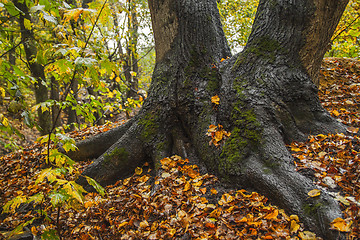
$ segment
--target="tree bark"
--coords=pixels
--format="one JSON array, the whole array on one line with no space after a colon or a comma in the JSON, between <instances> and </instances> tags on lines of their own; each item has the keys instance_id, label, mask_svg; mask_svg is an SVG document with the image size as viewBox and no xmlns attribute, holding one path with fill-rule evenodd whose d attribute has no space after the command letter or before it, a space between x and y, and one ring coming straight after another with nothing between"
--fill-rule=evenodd
<instances>
[{"instance_id":1,"label":"tree bark","mask_svg":"<svg viewBox=\"0 0 360 240\"><path fill-rule=\"evenodd\" d=\"M341 212L336 201L324 192L317 198L308 198L307 193L316 187L311 180L295 171L292 157L284 144L296 140L305 140L309 134L336 132L344 132L346 127L334 119L322 108L318 99L316 86L312 82L332 33L347 3L345 0L327 0L326 5L324 0L290 1L281 0L267 1L260 1L252 32L243 52L232 57L221 26L216 0L193 1L189 0L149 0L156 48L156 65L148 97L138 115L121 127L94 139L79 143L82 153L73 153L73 158L99 157L83 173L94 178L103 184L111 184L119 178L131 174L136 166L149 159L153 160L155 168L159 168L159 160L174 153L200 164L209 171L218 175L222 182L233 188L249 188L264 194L275 204L300 217L307 226L325 239L336 239L344 237L329 229L329 223L337 217L341 217ZM231 136L217 147L209 144L210 139L206 134L210 124L216 125L221 124L227 132L231 132ZM102 139L106 139L107 145L90 155L83 154ZM220 96L220 103L217 107L210 101L213 95ZM229 56L229 60L221 61ZM306 212L310 208L312 212Z\"/></svg>"},{"instance_id":2,"label":"tree bark","mask_svg":"<svg viewBox=\"0 0 360 240\"><path fill-rule=\"evenodd\" d=\"M124 73L129 89L127 93L127 98L138 98L138 93L137 95L138 87L138 68L137 45L139 35L138 32L139 25L138 20L138 16L136 6L136 2L133 0L127 0L128 8L128 29L127 36L128 34L127 43L126 54L124 68Z\"/></svg>"},{"instance_id":3,"label":"tree bark","mask_svg":"<svg viewBox=\"0 0 360 240\"><path fill-rule=\"evenodd\" d=\"M26 15L20 14L19 19L20 28L21 32L21 37L26 56L26 59L32 75L36 80L34 87L35 96L37 104L47 101L49 99L48 94L48 89L46 85L46 80L44 70L44 66L36 61L37 53L36 41L35 41L33 32L29 29L26 28L24 23L25 19L29 20L31 23L31 18L29 12L29 10L25 2L22 3L16 0L14 0L14 5L22 11ZM51 126L50 110L42 111L41 108L38 108L38 123L40 127L40 133L43 135L49 133Z\"/></svg>"}]
</instances>

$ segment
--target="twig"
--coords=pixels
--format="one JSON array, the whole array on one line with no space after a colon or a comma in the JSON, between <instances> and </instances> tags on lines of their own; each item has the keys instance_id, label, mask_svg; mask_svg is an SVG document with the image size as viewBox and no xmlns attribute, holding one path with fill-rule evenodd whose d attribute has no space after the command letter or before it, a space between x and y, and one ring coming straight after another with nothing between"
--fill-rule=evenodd
<instances>
[{"instance_id":1,"label":"twig","mask_svg":"<svg viewBox=\"0 0 360 240\"><path fill-rule=\"evenodd\" d=\"M86 48L93 33L95 27L104 8L107 2L107 0L105 0L105 1L101 8L89 35L83 48L82 47L81 57L85 56L84 55L84 51ZM47 159L49 160L50 153L50 149L51 135L55 129L56 127L56 123L58 120L60 116L62 109L60 108L54 121L53 120L53 125L48 135L47 152ZM75 77L77 73L77 70L76 65L70 82L66 88L62 100L65 100L75 80Z\"/></svg>"},{"instance_id":2,"label":"twig","mask_svg":"<svg viewBox=\"0 0 360 240\"><path fill-rule=\"evenodd\" d=\"M331 45L337 37L338 37L349 28L353 25L358 18L360 18L360 14L358 14L358 16L347 26L343 29L331 40Z\"/></svg>"},{"instance_id":3,"label":"twig","mask_svg":"<svg viewBox=\"0 0 360 240\"><path fill-rule=\"evenodd\" d=\"M16 49L19 45L23 43L23 40L21 41L15 46L10 49L1 55L0 54L0 58L1 58L10 52Z\"/></svg>"}]
</instances>

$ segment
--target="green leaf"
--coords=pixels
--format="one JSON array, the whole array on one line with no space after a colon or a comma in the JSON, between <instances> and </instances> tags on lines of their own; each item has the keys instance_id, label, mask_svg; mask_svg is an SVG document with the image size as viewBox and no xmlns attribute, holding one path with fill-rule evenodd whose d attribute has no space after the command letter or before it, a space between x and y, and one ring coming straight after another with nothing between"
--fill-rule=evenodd
<instances>
[{"instance_id":1,"label":"green leaf","mask_svg":"<svg viewBox=\"0 0 360 240\"><path fill-rule=\"evenodd\" d=\"M86 179L89 184L102 196L106 195L105 194L105 189L97 182L93 179L87 176L85 176Z\"/></svg>"},{"instance_id":2,"label":"green leaf","mask_svg":"<svg viewBox=\"0 0 360 240\"><path fill-rule=\"evenodd\" d=\"M26 76L26 75L18 66L14 65L12 66L15 73L20 76Z\"/></svg>"},{"instance_id":3,"label":"green leaf","mask_svg":"<svg viewBox=\"0 0 360 240\"><path fill-rule=\"evenodd\" d=\"M30 113L27 111L23 111L21 114L22 118L23 116L24 122L29 128L33 128L34 124L34 122L32 118L31 117Z\"/></svg>"},{"instance_id":4,"label":"green leaf","mask_svg":"<svg viewBox=\"0 0 360 240\"><path fill-rule=\"evenodd\" d=\"M16 209L20 206L21 203L25 203L27 201L27 197L23 195L19 195L6 203L3 207L4 212L6 213L10 212L15 213Z\"/></svg>"},{"instance_id":5,"label":"green leaf","mask_svg":"<svg viewBox=\"0 0 360 240\"><path fill-rule=\"evenodd\" d=\"M80 66L83 65L88 66L86 67L91 67L93 65L98 61L92 58L86 58L78 57L77 59L76 57L75 64Z\"/></svg>"},{"instance_id":6,"label":"green leaf","mask_svg":"<svg viewBox=\"0 0 360 240\"><path fill-rule=\"evenodd\" d=\"M48 230L44 231L45 232L41 235L41 239L44 240L60 240L58 234L57 236L57 232L53 229Z\"/></svg>"},{"instance_id":7,"label":"green leaf","mask_svg":"<svg viewBox=\"0 0 360 240\"><path fill-rule=\"evenodd\" d=\"M62 193L61 191L58 192L54 192L49 195L50 201L53 206L53 207L57 207L63 205L61 204L65 203L65 201L69 199L69 196L66 194Z\"/></svg>"},{"instance_id":8,"label":"green leaf","mask_svg":"<svg viewBox=\"0 0 360 240\"><path fill-rule=\"evenodd\" d=\"M66 194L67 194L77 201L83 204L84 200L84 198L83 193L87 193L86 192L81 185L78 184L73 181L69 181L68 183L64 185L62 189L65 190Z\"/></svg>"},{"instance_id":9,"label":"green leaf","mask_svg":"<svg viewBox=\"0 0 360 240\"><path fill-rule=\"evenodd\" d=\"M38 3L38 5L31 7L29 11L32 13L36 13L38 11L43 11L45 7L45 5L39 5Z\"/></svg>"},{"instance_id":10,"label":"green leaf","mask_svg":"<svg viewBox=\"0 0 360 240\"><path fill-rule=\"evenodd\" d=\"M37 204L41 203L44 199L44 195L41 191L40 193L34 195L28 198L27 203L35 202L33 203Z\"/></svg>"},{"instance_id":11,"label":"green leaf","mask_svg":"<svg viewBox=\"0 0 360 240\"><path fill-rule=\"evenodd\" d=\"M19 15L20 13L24 15L25 15L24 12L23 12L14 5L13 2L9 1L7 2L9 3L4 4L5 7L10 14L10 15L15 16Z\"/></svg>"},{"instance_id":12,"label":"green leaf","mask_svg":"<svg viewBox=\"0 0 360 240\"><path fill-rule=\"evenodd\" d=\"M57 176L61 175L58 172L51 168L47 168L47 169L42 170L38 176L35 182L35 184L37 184L44 181L46 179L51 183L52 183L57 180Z\"/></svg>"}]
</instances>

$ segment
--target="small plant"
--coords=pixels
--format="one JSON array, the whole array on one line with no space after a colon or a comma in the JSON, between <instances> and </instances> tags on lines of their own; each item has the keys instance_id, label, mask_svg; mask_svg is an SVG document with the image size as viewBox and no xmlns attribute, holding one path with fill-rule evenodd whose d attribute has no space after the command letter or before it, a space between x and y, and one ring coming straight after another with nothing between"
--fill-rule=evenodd
<instances>
[{"instance_id":1,"label":"small plant","mask_svg":"<svg viewBox=\"0 0 360 240\"><path fill-rule=\"evenodd\" d=\"M46 164L49 167L42 170L36 177L35 186L28 186L34 188L43 189L32 196L27 196L20 192L18 196L6 203L3 208L5 213L14 213L22 206L28 206L34 217L16 227L13 231L9 233L8 238L22 231L24 227L31 225L36 221L40 220L44 226L41 236L42 239L62 239L61 234L61 224L60 220L61 214L61 210L65 208L69 209L80 210L84 205L84 194L87 193L82 186L75 182L80 173L74 166L75 162L63 153L59 152L56 148L52 148L48 147L42 154L47 155ZM41 143L51 142L53 147L60 144L66 152L76 148L74 139L68 137L62 134L59 133L50 135L50 140L48 135L40 139ZM97 190L101 196L105 196L105 190L94 180L85 176L89 184ZM35 227L31 232L36 233ZM49 185L49 187L39 187ZM55 215L55 218L51 217Z\"/></svg>"}]
</instances>

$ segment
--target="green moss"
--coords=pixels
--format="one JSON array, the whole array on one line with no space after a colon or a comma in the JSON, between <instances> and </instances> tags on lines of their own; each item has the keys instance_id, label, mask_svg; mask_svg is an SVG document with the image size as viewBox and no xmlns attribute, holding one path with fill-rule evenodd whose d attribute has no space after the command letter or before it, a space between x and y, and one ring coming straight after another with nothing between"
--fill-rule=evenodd
<instances>
[{"instance_id":1,"label":"green moss","mask_svg":"<svg viewBox=\"0 0 360 240\"><path fill-rule=\"evenodd\" d=\"M120 161L113 161L119 159L122 160L119 162L123 163L128 161L128 154L129 154L125 148L115 148L112 152L104 155L104 157L103 164L116 163Z\"/></svg>"},{"instance_id":2,"label":"green moss","mask_svg":"<svg viewBox=\"0 0 360 240\"><path fill-rule=\"evenodd\" d=\"M317 203L315 204L307 204L303 205L304 212L308 215L310 216L317 215L318 209L324 205L321 203Z\"/></svg>"},{"instance_id":3,"label":"green moss","mask_svg":"<svg viewBox=\"0 0 360 240\"><path fill-rule=\"evenodd\" d=\"M140 124L143 128L143 130L141 134L141 137L143 141L148 142L155 136L159 127L159 122L158 124L159 119L156 113L155 112L152 112L148 113L139 120L139 126Z\"/></svg>"},{"instance_id":4,"label":"green moss","mask_svg":"<svg viewBox=\"0 0 360 240\"><path fill-rule=\"evenodd\" d=\"M206 90L212 93L213 93L219 90L220 88L220 78L219 74L215 68L210 70L204 74L204 77L208 79L207 86L206 85Z\"/></svg>"},{"instance_id":5,"label":"green moss","mask_svg":"<svg viewBox=\"0 0 360 240\"><path fill-rule=\"evenodd\" d=\"M192 84L193 78L194 76L202 78L207 80L207 83L206 90L212 93L216 92L220 87L220 75L217 68L216 68L204 63L203 58L202 56L206 56L206 52L204 51L199 53L195 51L192 51L191 54L190 59L187 66L185 68L185 78L183 83L185 87L193 85Z\"/></svg>"},{"instance_id":6,"label":"green moss","mask_svg":"<svg viewBox=\"0 0 360 240\"><path fill-rule=\"evenodd\" d=\"M273 170L271 169L275 169L279 167L280 167L280 163L273 158L266 158L263 160L265 169L264 168L264 173L269 173Z\"/></svg>"},{"instance_id":7,"label":"green moss","mask_svg":"<svg viewBox=\"0 0 360 240\"><path fill-rule=\"evenodd\" d=\"M280 43L277 41L267 36L264 36L257 39L251 43L249 47L246 48L242 54L240 54L235 63L233 67L233 70L235 70L248 59L251 57L266 59L270 61L270 62L274 62L276 60L276 56L280 53L284 53L285 52Z\"/></svg>"},{"instance_id":8,"label":"green moss","mask_svg":"<svg viewBox=\"0 0 360 240\"><path fill-rule=\"evenodd\" d=\"M238 92L239 100L235 103L231 117L234 123L234 128L231 132L231 136L226 142L223 149L221 154L220 171L221 172L241 171L240 166L242 165L240 163L250 155L253 151L258 151L258 147L261 142L262 134L260 124L257 120L256 116L252 109L248 109L248 108L243 101L242 89L238 87Z\"/></svg>"}]
</instances>

